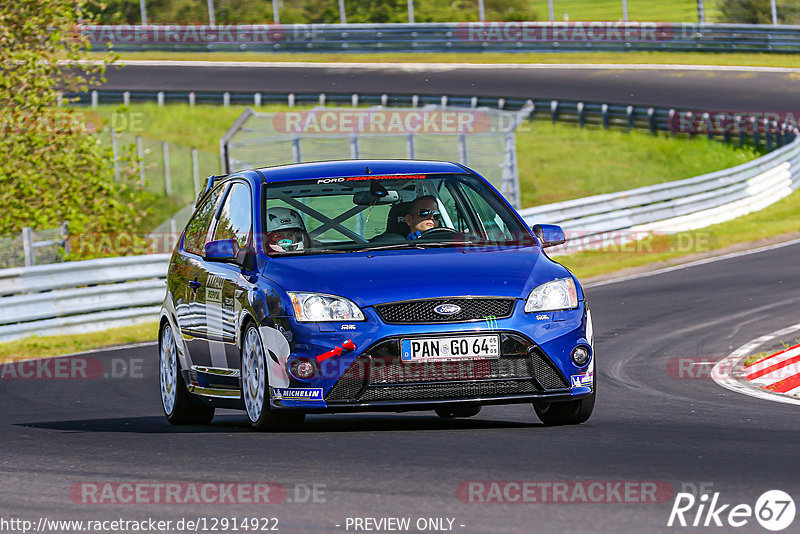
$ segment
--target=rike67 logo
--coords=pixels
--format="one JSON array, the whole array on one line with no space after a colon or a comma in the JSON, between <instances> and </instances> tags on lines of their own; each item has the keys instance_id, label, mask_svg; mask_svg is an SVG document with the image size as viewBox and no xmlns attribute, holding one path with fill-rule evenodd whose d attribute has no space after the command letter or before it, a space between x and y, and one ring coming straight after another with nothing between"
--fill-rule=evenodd
<instances>
[{"instance_id":1,"label":"rike67 logo","mask_svg":"<svg viewBox=\"0 0 800 534\"><path fill-rule=\"evenodd\" d=\"M697 497L691 493L678 493L675 498L667 526L694 527L716 527L739 528L751 524L754 518L761 527L771 531L781 531L790 526L794 520L796 511L794 502L791 496L780 490L769 490L762 494L756 501L754 506L743 503L737 504L723 503L720 497L720 492L715 492L711 495L704 493Z\"/></svg>"}]
</instances>

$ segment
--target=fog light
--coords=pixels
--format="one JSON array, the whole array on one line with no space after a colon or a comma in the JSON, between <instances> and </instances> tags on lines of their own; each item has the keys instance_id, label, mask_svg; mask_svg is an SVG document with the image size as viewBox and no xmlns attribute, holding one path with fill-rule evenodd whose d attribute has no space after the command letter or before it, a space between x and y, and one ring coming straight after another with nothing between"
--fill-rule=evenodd
<instances>
[{"instance_id":1,"label":"fog light","mask_svg":"<svg viewBox=\"0 0 800 534\"><path fill-rule=\"evenodd\" d=\"M312 377L316 374L316 368L314 364L310 361L305 359L300 359L292 362L290 368L291 373L296 377L300 379L308 379Z\"/></svg>"},{"instance_id":2,"label":"fog light","mask_svg":"<svg viewBox=\"0 0 800 534\"><path fill-rule=\"evenodd\" d=\"M588 362L589 358L589 352L587 348L583 346L577 346L572 352L572 359L575 364L579 367L584 366Z\"/></svg>"}]
</instances>

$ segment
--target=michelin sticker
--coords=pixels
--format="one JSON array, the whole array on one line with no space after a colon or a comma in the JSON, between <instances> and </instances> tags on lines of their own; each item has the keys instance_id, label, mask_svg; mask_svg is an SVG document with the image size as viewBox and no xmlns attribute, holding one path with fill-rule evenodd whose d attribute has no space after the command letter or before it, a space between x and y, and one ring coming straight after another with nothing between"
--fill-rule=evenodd
<instances>
[{"instance_id":1,"label":"michelin sticker","mask_svg":"<svg viewBox=\"0 0 800 534\"><path fill-rule=\"evenodd\" d=\"M582 375L571 375L571 388L586 387L591 387L593 379L593 373L589 373Z\"/></svg>"},{"instance_id":2,"label":"michelin sticker","mask_svg":"<svg viewBox=\"0 0 800 534\"><path fill-rule=\"evenodd\" d=\"M323 401L322 388L273 388L272 393L273 398L277 400L317 401Z\"/></svg>"}]
</instances>

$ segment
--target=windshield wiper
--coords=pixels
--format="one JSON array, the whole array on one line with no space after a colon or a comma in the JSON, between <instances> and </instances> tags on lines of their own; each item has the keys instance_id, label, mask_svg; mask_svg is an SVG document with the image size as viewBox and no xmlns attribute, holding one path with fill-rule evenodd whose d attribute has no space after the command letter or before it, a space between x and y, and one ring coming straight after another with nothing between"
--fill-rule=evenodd
<instances>
[{"instance_id":1,"label":"windshield wiper","mask_svg":"<svg viewBox=\"0 0 800 534\"><path fill-rule=\"evenodd\" d=\"M351 252L360 252L380 250L400 249L405 248L420 248L419 244L412 240L402 243L396 243L383 245L379 245L371 247L364 248L351 250Z\"/></svg>"}]
</instances>

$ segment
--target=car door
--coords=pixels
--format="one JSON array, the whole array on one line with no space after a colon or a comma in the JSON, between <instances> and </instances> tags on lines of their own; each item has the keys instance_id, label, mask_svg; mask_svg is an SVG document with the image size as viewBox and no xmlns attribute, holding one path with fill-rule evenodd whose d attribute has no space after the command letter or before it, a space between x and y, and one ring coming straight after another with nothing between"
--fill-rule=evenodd
<instances>
[{"instance_id":1,"label":"car door","mask_svg":"<svg viewBox=\"0 0 800 534\"><path fill-rule=\"evenodd\" d=\"M176 319L188 352L187 357L191 365L210 365L206 331L207 322L205 305L207 296L208 273L204 265L203 252L205 244L208 240L219 205L227 184L221 184L212 190L197 208L186 228L177 259L173 264L173 273L178 273L173 296L175 307Z\"/></svg>"},{"instance_id":2,"label":"car door","mask_svg":"<svg viewBox=\"0 0 800 534\"><path fill-rule=\"evenodd\" d=\"M251 247L253 238L252 209L252 194L247 182L237 181L232 183L219 210L213 234L213 240L235 240L239 252L239 260L235 262L206 262L209 279L208 295L206 299L207 329L210 354L214 367L239 370L239 351L236 345L236 334L239 329L239 321L241 313L241 299L252 284L248 281L249 276L243 272L242 264L244 253Z\"/></svg>"}]
</instances>

